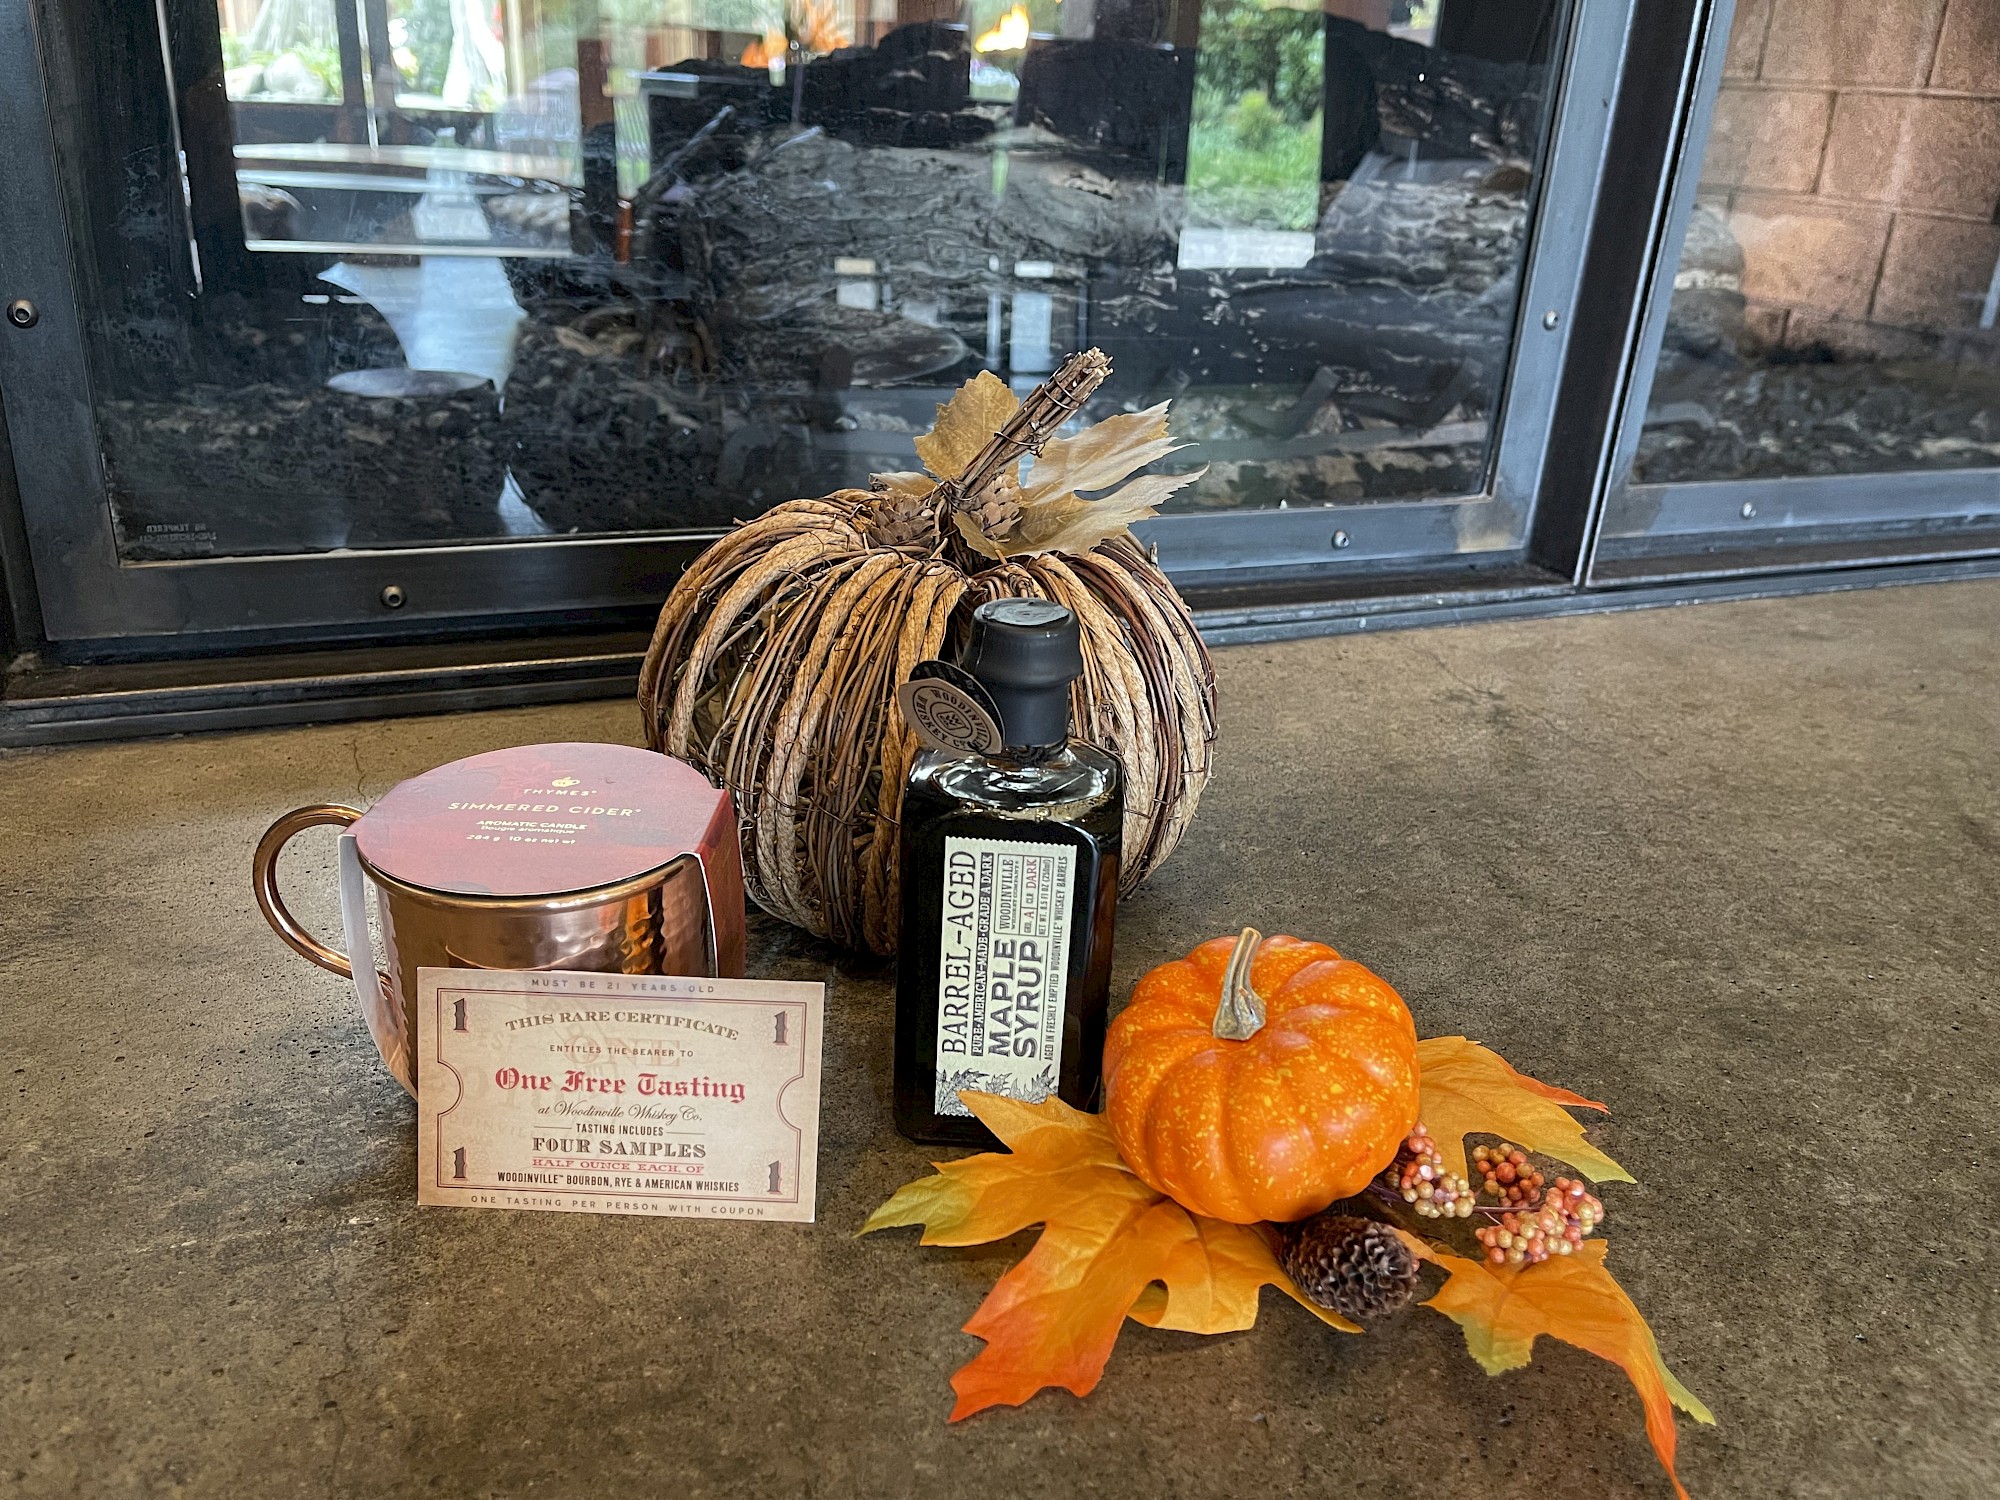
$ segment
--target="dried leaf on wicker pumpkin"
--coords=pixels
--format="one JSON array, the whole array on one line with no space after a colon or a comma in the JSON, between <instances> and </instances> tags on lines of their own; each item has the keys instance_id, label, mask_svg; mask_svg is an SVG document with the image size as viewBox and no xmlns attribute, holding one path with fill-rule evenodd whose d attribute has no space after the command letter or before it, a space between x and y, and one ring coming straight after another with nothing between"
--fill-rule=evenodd
<instances>
[{"instance_id":1,"label":"dried leaf on wicker pumpkin","mask_svg":"<svg viewBox=\"0 0 2000 1500\"><path fill-rule=\"evenodd\" d=\"M1011 1149L939 1164L935 1175L908 1184L866 1220L861 1232L922 1223L924 1244L967 1245L999 1239L1039 1222L1044 1227L1032 1250L1001 1278L964 1328L987 1344L954 1378L954 1422L990 1406L1019 1404L1052 1385L1083 1396L1096 1386L1126 1317L1159 1327L1199 1332L1235 1331L1253 1325L1261 1286L1278 1284L1297 1298L1263 1235L1253 1229L1198 1219L1130 1174L1100 1117L1076 1111L1054 1097L1036 1106L976 1093L965 1093L967 1106ZM1337 1328L1360 1330L1316 1307L1313 1312Z\"/></svg>"},{"instance_id":2,"label":"dried leaf on wicker pumpkin","mask_svg":"<svg viewBox=\"0 0 2000 1500\"><path fill-rule=\"evenodd\" d=\"M1139 476L1109 494L1093 500L1072 493L1058 494L1031 504L1024 496L1019 517L1010 530L997 539L989 537L964 514L955 515L961 534L974 549L994 559L1029 556L1051 552L1082 553L1111 538L1127 533L1132 525L1157 515L1157 504L1206 473L1205 468L1181 474Z\"/></svg>"},{"instance_id":3,"label":"dried leaf on wicker pumpkin","mask_svg":"<svg viewBox=\"0 0 2000 1500\"><path fill-rule=\"evenodd\" d=\"M1448 1272L1447 1282L1426 1304L1452 1319L1463 1331L1469 1352L1490 1376L1527 1365L1535 1338L1545 1335L1587 1351L1624 1368L1641 1400L1649 1439L1682 1500L1689 1498L1674 1469L1677 1441L1672 1410L1677 1407L1703 1424L1714 1425L1714 1415L1665 1367L1653 1335L1642 1314L1605 1267L1607 1244L1601 1240L1586 1241L1575 1253L1521 1268L1494 1267L1449 1253L1406 1233L1403 1238L1420 1254Z\"/></svg>"},{"instance_id":4,"label":"dried leaf on wicker pumpkin","mask_svg":"<svg viewBox=\"0 0 2000 1500\"><path fill-rule=\"evenodd\" d=\"M1094 424L1071 437L1050 440L1022 479L1030 504L1078 492L1100 492L1112 488L1141 469L1183 447L1170 436L1167 418L1169 403L1164 402L1140 412L1114 415Z\"/></svg>"},{"instance_id":5,"label":"dried leaf on wicker pumpkin","mask_svg":"<svg viewBox=\"0 0 2000 1500\"><path fill-rule=\"evenodd\" d=\"M1584 1130L1563 1107L1607 1110L1603 1104L1521 1074L1496 1053L1460 1035L1422 1039L1417 1045L1421 1093L1420 1116L1444 1154L1447 1167L1461 1176L1467 1172L1463 1140L1467 1134L1491 1134L1576 1167L1593 1182L1634 1180L1621 1165L1587 1141Z\"/></svg>"},{"instance_id":6,"label":"dried leaf on wicker pumpkin","mask_svg":"<svg viewBox=\"0 0 2000 1500\"><path fill-rule=\"evenodd\" d=\"M1167 402L1141 412L1111 416L1070 437L1051 439L1020 482L1018 519L997 535L965 513L955 516L961 536L977 553L997 559L1057 552L1081 554L1157 514L1157 506L1175 492L1200 478L1206 468L1179 474L1138 475L1140 470L1183 447L1168 435Z\"/></svg>"},{"instance_id":7,"label":"dried leaf on wicker pumpkin","mask_svg":"<svg viewBox=\"0 0 2000 1500\"><path fill-rule=\"evenodd\" d=\"M916 453L933 475L940 479L957 478L1022 404L1005 382L989 371L982 371L960 388L949 401L938 406L935 424L929 433L915 439Z\"/></svg>"}]
</instances>

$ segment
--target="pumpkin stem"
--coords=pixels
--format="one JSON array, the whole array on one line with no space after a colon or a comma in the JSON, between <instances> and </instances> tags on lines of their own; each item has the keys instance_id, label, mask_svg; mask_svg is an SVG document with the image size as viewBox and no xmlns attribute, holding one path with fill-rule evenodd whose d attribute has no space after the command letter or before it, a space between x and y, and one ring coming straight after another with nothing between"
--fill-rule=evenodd
<instances>
[{"instance_id":1,"label":"pumpkin stem","mask_svg":"<svg viewBox=\"0 0 2000 1500\"><path fill-rule=\"evenodd\" d=\"M1251 983L1251 965L1264 936L1254 927L1245 927L1239 935L1224 974L1217 1011L1212 1026L1212 1034L1219 1039L1242 1041L1254 1036L1266 1023L1266 1005Z\"/></svg>"},{"instance_id":2,"label":"pumpkin stem","mask_svg":"<svg viewBox=\"0 0 2000 1500\"><path fill-rule=\"evenodd\" d=\"M1110 372L1110 359L1095 348L1072 354L1028 396L958 476L941 480L928 497L930 506L941 519L952 510L972 510L977 492L996 474L1007 473L1026 455L1039 455L1056 432L1077 413Z\"/></svg>"}]
</instances>

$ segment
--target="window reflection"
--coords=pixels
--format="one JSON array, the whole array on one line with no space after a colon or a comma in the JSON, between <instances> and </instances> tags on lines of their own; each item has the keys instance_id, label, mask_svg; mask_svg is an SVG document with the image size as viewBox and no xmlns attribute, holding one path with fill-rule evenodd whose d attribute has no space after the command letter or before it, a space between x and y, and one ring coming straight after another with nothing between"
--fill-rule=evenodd
<instances>
[{"instance_id":1,"label":"window reflection","mask_svg":"<svg viewBox=\"0 0 2000 1500\"><path fill-rule=\"evenodd\" d=\"M953 387L983 367L1027 386L1086 343L1114 357L1104 410L1170 398L1208 476L1173 503L1194 510L1467 494L1482 488L1512 324L1558 9L1550 0L1328 0L1324 10L1242 0L303 0L218 0L239 223L202 227L203 295L161 304L190 334L165 367L126 360L107 320L100 415L127 556L282 550L720 525L759 507L915 466L912 440Z\"/></svg>"},{"instance_id":2,"label":"window reflection","mask_svg":"<svg viewBox=\"0 0 2000 1500\"><path fill-rule=\"evenodd\" d=\"M343 101L342 50L335 0L223 0L223 53L227 91L230 99L290 105L338 104Z\"/></svg>"},{"instance_id":3,"label":"window reflection","mask_svg":"<svg viewBox=\"0 0 2000 1500\"><path fill-rule=\"evenodd\" d=\"M1769 0L1737 7L1705 160L1635 463L1636 479L1657 482L2000 466L2000 226L2000 11L1981 0Z\"/></svg>"}]
</instances>

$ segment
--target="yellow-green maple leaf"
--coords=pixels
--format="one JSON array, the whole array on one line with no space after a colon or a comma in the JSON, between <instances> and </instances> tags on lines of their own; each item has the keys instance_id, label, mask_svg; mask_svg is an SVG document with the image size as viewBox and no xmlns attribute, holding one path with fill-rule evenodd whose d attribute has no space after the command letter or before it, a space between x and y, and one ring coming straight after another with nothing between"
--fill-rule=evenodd
<instances>
[{"instance_id":1,"label":"yellow-green maple leaf","mask_svg":"<svg viewBox=\"0 0 2000 1500\"><path fill-rule=\"evenodd\" d=\"M1605 1105L1521 1074L1496 1053L1461 1036L1420 1039L1417 1049L1420 1073L1420 1117L1443 1153L1447 1168L1463 1176L1467 1172L1463 1138L1469 1134L1489 1134L1572 1165L1594 1182L1635 1180L1619 1164L1588 1141L1582 1128L1564 1107L1604 1110Z\"/></svg>"},{"instance_id":2,"label":"yellow-green maple leaf","mask_svg":"<svg viewBox=\"0 0 2000 1500\"><path fill-rule=\"evenodd\" d=\"M1713 1414L1665 1367L1649 1325L1604 1264L1608 1246L1601 1240L1588 1240L1573 1254L1518 1268L1496 1267L1452 1254L1406 1233L1402 1237L1419 1254L1445 1269L1449 1279L1426 1304L1459 1324L1470 1353L1491 1376L1528 1364L1536 1337L1547 1336L1588 1351L1624 1368L1643 1404L1646 1431L1681 1500L1689 1499L1674 1470L1677 1442L1672 1409L1678 1407L1702 1423L1714 1424Z\"/></svg>"}]
</instances>

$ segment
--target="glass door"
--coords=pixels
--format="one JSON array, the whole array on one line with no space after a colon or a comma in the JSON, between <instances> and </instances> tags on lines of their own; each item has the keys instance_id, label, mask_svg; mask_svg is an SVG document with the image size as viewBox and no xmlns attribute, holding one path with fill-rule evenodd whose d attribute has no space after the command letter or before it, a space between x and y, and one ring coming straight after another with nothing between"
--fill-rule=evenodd
<instances>
[{"instance_id":1,"label":"glass door","mask_svg":"<svg viewBox=\"0 0 2000 1500\"><path fill-rule=\"evenodd\" d=\"M0 131L20 167L20 189L0 205L0 285L34 315L0 334L0 371L48 634L66 642L277 641L497 620L581 619L652 608L701 541L758 508L916 466L912 442L953 387L983 368L1027 388L1071 349L1096 344L1115 360L1091 417L1171 398L1189 448L1168 462L1207 470L1146 533L1180 579L1472 566L1522 557L1633 0L1328 0L1322 9L1237 0L167 0L153 7L0 0Z\"/></svg>"},{"instance_id":2,"label":"glass door","mask_svg":"<svg viewBox=\"0 0 2000 1500\"><path fill-rule=\"evenodd\" d=\"M1600 582L1963 556L2000 550L2000 10L1983 0L1744 0L1713 15L1701 95L1678 183L1672 255L1663 256L1617 453L1592 578Z\"/></svg>"}]
</instances>

